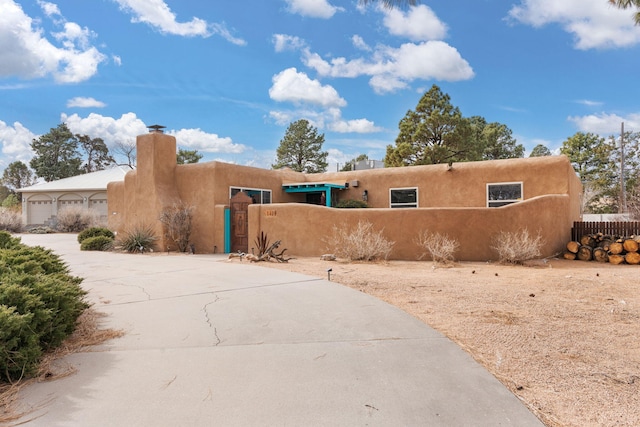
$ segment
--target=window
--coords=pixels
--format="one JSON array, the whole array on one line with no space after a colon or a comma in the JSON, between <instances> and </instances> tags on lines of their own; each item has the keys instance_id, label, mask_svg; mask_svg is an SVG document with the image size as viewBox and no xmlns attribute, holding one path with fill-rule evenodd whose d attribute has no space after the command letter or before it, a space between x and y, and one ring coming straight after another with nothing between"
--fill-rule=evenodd
<instances>
[{"instance_id":1,"label":"window","mask_svg":"<svg viewBox=\"0 0 640 427\"><path fill-rule=\"evenodd\" d=\"M511 182L507 183L497 183L487 184L487 207L498 207L503 206L521 201L523 198L523 187L522 182Z\"/></svg>"},{"instance_id":2,"label":"window","mask_svg":"<svg viewBox=\"0 0 640 427\"><path fill-rule=\"evenodd\" d=\"M418 188L399 188L397 189L390 189L390 208L418 208Z\"/></svg>"},{"instance_id":3,"label":"window","mask_svg":"<svg viewBox=\"0 0 640 427\"><path fill-rule=\"evenodd\" d=\"M230 187L230 198L237 194L238 192L242 191L246 193L250 197L254 200L255 203L262 204L271 204L271 190L261 189L255 189L239 187Z\"/></svg>"}]
</instances>

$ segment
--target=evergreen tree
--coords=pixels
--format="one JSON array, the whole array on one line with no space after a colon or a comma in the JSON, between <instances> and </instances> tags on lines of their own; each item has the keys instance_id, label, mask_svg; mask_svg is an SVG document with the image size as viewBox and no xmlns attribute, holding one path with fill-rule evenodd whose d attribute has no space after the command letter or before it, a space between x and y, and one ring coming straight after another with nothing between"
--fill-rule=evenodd
<instances>
[{"instance_id":1,"label":"evergreen tree","mask_svg":"<svg viewBox=\"0 0 640 427\"><path fill-rule=\"evenodd\" d=\"M81 174L82 159L78 150L78 141L70 131L66 124L62 123L55 128L51 128L49 132L36 139L32 139L31 147L35 155L30 161L30 165L38 177L44 178L48 182Z\"/></svg>"},{"instance_id":2,"label":"evergreen tree","mask_svg":"<svg viewBox=\"0 0 640 427\"><path fill-rule=\"evenodd\" d=\"M75 137L77 140L80 147L87 157L82 167L84 173L89 173L105 169L107 167L114 164L115 162L114 158L110 155L108 147L101 138L91 138L87 135L80 135L76 134Z\"/></svg>"},{"instance_id":3,"label":"evergreen tree","mask_svg":"<svg viewBox=\"0 0 640 427\"><path fill-rule=\"evenodd\" d=\"M534 147L529 156L530 157L536 157L549 156L551 155L551 151L546 146L542 144L539 144Z\"/></svg>"},{"instance_id":4,"label":"evergreen tree","mask_svg":"<svg viewBox=\"0 0 640 427\"><path fill-rule=\"evenodd\" d=\"M451 162L457 162L477 159L477 150L474 152L473 135L473 129L469 120L462 117L459 109L451 104L449 95L443 93L438 86L433 85L431 89L422 96L415 110L409 110L399 124L400 131L395 146L388 145L384 162L387 167L446 163Z\"/></svg>"},{"instance_id":5,"label":"evergreen tree","mask_svg":"<svg viewBox=\"0 0 640 427\"><path fill-rule=\"evenodd\" d=\"M277 154L276 163L271 166L275 169L284 167L288 167L295 171L309 173L317 173L326 171L328 165L326 161L328 153L322 150L322 146L324 142L324 134L318 134L317 129L310 124L307 120L301 119L290 124L277 150Z\"/></svg>"},{"instance_id":6,"label":"evergreen tree","mask_svg":"<svg viewBox=\"0 0 640 427\"><path fill-rule=\"evenodd\" d=\"M188 150L179 148L177 155L177 164L190 164L197 163L204 157L196 150Z\"/></svg>"},{"instance_id":7,"label":"evergreen tree","mask_svg":"<svg viewBox=\"0 0 640 427\"><path fill-rule=\"evenodd\" d=\"M7 166L3 173L1 181L11 192L17 194L17 198L21 202L22 198L20 193L16 193L18 189L30 186L34 183L34 179L32 171L28 167L27 165L20 161L14 161Z\"/></svg>"}]
</instances>

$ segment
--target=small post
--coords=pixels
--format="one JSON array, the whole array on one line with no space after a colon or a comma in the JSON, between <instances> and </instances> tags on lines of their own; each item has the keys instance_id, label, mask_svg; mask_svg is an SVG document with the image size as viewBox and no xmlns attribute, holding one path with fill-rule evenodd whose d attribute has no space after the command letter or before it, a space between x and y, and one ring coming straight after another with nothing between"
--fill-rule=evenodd
<instances>
[{"instance_id":1,"label":"small post","mask_svg":"<svg viewBox=\"0 0 640 427\"><path fill-rule=\"evenodd\" d=\"M331 276L332 268L329 268L327 271L328 277L328 281L331 281Z\"/></svg>"}]
</instances>

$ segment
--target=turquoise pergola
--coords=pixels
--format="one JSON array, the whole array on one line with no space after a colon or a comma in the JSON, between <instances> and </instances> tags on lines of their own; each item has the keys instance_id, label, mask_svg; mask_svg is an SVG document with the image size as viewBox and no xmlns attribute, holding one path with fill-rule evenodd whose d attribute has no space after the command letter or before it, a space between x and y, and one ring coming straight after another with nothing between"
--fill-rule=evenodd
<instances>
[{"instance_id":1,"label":"turquoise pergola","mask_svg":"<svg viewBox=\"0 0 640 427\"><path fill-rule=\"evenodd\" d=\"M327 207L331 207L331 194L333 189L343 190L347 188L347 186L343 184L327 183L296 183L294 184L283 184L282 187L286 193L320 193L324 192L325 196L325 204Z\"/></svg>"}]
</instances>

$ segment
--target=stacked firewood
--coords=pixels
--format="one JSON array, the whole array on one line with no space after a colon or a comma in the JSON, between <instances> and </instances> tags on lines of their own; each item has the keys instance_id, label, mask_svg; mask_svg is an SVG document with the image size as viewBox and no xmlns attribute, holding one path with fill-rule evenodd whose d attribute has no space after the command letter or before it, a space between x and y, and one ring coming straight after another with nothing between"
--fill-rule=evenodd
<instances>
[{"instance_id":1,"label":"stacked firewood","mask_svg":"<svg viewBox=\"0 0 640 427\"><path fill-rule=\"evenodd\" d=\"M583 235L579 241L571 241L567 243L565 252L563 256L565 259L572 260L577 259L587 261L608 262L614 264L623 264L623 263L636 265L640 264L640 236L631 236L627 237L606 235L602 233Z\"/></svg>"}]
</instances>

